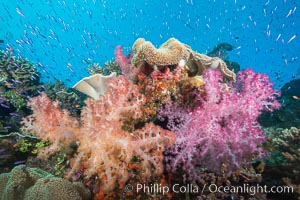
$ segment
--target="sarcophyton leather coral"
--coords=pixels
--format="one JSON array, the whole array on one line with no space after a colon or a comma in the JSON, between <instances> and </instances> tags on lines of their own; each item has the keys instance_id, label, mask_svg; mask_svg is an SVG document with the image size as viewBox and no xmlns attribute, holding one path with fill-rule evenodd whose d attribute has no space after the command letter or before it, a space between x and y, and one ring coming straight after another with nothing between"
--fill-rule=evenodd
<instances>
[{"instance_id":1,"label":"sarcophyton leather coral","mask_svg":"<svg viewBox=\"0 0 300 200\"><path fill-rule=\"evenodd\" d=\"M189 69L190 74L197 75L201 75L205 69L209 68L218 69L222 72L223 76L230 80L236 80L236 74L230 70L228 68L225 62L221 59L217 57L210 57L192 50L191 47L181 42L174 38L171 38L164 43L158 48L155 48L152 43L142 38L138 38L132 46L132 50L134 54L131 63L137 67L141 67L147 65L159 67L164 67L170 65L176 65L183 61L186 63L186 67Z\"/></svg>"},{"instance_id":2,"label":"sarcophyton leather coral","mask_svg":"<svg viewBox=\"0 0 300 200\"><path fill-rule=\"evenodd\" d=\"M105 94L100 96L99 100L95 100L90 98L86 100L86 106L83 108L80 121L71 117L68 112L59 110L58 106L58 102L51 102L48 97L44 94L31 100L29 104L34 113L24 120L23 131L30 132L38 136L43 140L50 140L53 144L39 152L39 156L46 158L53 153L60 150L62 146L66 146L75 141L78 145L77 154L71 159L70 168L66 175L69 178L84 169L84 174L88 178L96 174L101 181L101 190L106 193L114 189L118 184L122 186L129 178L128 165L133 157L139 157L143 176L145 180L154 174L159 175L163 172L163 152L166 146L172 145L175 141L173 133L163 129L151 122L135 127L129 132L124 130L124 127L128 121L133 121L142 117L142 108L146 101L146 97L139 93L137 86L130 82L122 76L110 79L107 86L107 90Z\"/></svg>"}]
</instances>

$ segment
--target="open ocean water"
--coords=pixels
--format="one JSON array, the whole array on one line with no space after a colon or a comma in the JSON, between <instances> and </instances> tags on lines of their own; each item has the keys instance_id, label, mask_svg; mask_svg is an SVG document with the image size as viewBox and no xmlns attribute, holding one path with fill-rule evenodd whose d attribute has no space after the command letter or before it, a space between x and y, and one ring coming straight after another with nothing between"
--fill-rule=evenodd
<instances>
[{"instance_id":1,"label":"open ocean water","mask_svg":"<svg viewBox=\"0 0 300 200\"><path fill-rule=\"evenodd\" d=\"M158 46L169 38L174 37L191 46L195 50L202 53L209 52L218 43L227 42L233 45L233 49L229 56L240 64L242 69L249 68L268 74L278 87L295 77L299 77L299 34L300 30L298 19L300 19L299 2L294 0L241 1L237 0L179 1L98 1L17 1L1 2L1 9L0 28L1 38L4 42L1 47L5 49L7 43L18 53L36 63L41 62L40 71L45 70L47 76L65 81L69 79L70 86L86 74L86 65L85 61L102 63L114 57L113 52L117 45L121 45L129 51L136 38L143 37ZM72 71L68 67L68 63L72 63Z\"/></svg>"}]
</instances>

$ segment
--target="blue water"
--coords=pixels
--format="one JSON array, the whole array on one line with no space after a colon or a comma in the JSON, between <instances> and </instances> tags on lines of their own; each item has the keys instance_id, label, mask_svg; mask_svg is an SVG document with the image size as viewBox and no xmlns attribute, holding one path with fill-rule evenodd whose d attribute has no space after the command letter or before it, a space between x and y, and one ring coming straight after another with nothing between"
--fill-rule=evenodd
<instances>
[{"instance_id":1,"label":"blue water","mask_svg":"<svg viewBox=\"0 0 300 200\"><path fill-rule=\"evenodd\" d=\"M0 2L0 36L4 43L0 44L2 49L11 47L15 52L37 64L43 80L45 81L57 79L63 80L67 85L71 86L83 77L88 75L86 66L95 62L101 65L114 57L114 50L117 45L122 45L128 54L134 41L139 37L143 37L158 46L171 37L175 37L181 41L191 46L193 50L203 53L209 52L217 43L228 42L234 46L234 50L229 53L230 60L238 62L242 69L251 67L256 71L269 74L276 87L280 86L292 79L300 77L300 7L300 0L261 0L253 1L246 0L162 0L140 1L106 0L62 1L42 0L38 1L12 0Z\"/></svg>"}]
</instances>

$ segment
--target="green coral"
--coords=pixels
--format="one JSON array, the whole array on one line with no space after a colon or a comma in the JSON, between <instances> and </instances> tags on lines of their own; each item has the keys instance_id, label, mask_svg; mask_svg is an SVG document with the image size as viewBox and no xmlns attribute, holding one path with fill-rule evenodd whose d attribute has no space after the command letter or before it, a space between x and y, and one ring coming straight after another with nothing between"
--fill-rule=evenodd
<instances>
[{"instance_id":1,"label":"green coral","mask_svg":"<svg viewBox=\"0 0 300 200\"><path fill-rule=\"evenodd\" d=\"M61 153L58 154L56 159L56 163L54 167L54 174L59 177L63 177L65 173L66 169L66 167L69 163L69 161L67 155L67 154L61 152Z\"/></svg>"},{"instance_id":2,"label":"green coral","mask_svg":"<svg viewBox=\"0 0 300 200\"><path fill-rule=\"evenodd\" d=\"M276 128L271 127L264 130L270 139L270 142L273 147L273 151L270 158L268 158L267 163L265 174L266 180L271 181L270 185L274 185L274 181L282 185L286 185L294 188L294 192L291 197L287 197L287 199L300 199L300 130L295 127L291 127L290 129Z\"/></svg>"},{"instance_id":3,"label":"green coral","mask_svg":"<svg viewBox=\"0 0 300 200\"><path fill-rule=\"evenodd\" d=\"M29 152L30 152L31 146L32 148L32 142L31 144L28 140L24 139L22 140L17 141L16 146L18 146L18 150L24 153Z\"/></svg>"},{"instance_id":4,"label":"green coral","mask_svg":"<svg viewBox=\"0 0 300 200\"><path fill-rule=\"evenodd\" d=\"M72 183L67 180L60 178L54 177L53 175L38 168L30 168L24 165L20 165L16 167L11 171L12 172L0 174L0 199L4 200L38 200L59 199L64 200L73 199L77 200L84 199L90 199L91 195L89 190L80 183Z\"/></svg>"},{"instance_id":5,"label":"green coral","mask_svg":"<svg viewBox=\"0 0 300 200\"><path fill-rule=\"evenodd\" d=\"M14 56L11 52L0 51L0 79L3 83L3 81L7 81L7 84L13 84L11 85L16 86L19 84L24 84L30 86L32 86L39 81L39 74L35 66L27 60L22 58L23 57L18 57Z\"/></svg>"},{"instance_id":6,"label":"green coral","mask_svg":"<svg viewBox=\"0 0 300 200\"><path fill-rule=\"evenodd\" d=\"M0 111L0 132L19 131L20 123L21 118L27 115L29 111L26 106L26 102L28 98L38 95L42 88L39 78L39 74L36 66L27 60L19 56L19 57L14 56L13 53L6 51L0 51L0 104L1 102Z\"/></svg>"},{"instance_id":7,"label":"green coral","mask_svg":"<svg viewBox=\"0 0 300 200\"><path fill-rule=\"evenodd\" d=\"M88 66L88 71L90 75L99 74L108 75L112 73L112 72L116 72L117 76L121 75L121 69L118 64L114 61L110 60L110 61L105 62L104 67L100 66L99 63L95 63L92 65Z\"/></svg>"},{"instance_id":8,"label":"green coral","mask_svg":"<svg viewBox=\"0 0 300 200\"><path fill-rule=\"evenodd\" d=\"M2 94L2 96L8 99L9 104L13 106L15 108L17 112L19 111L26 106L26 102L24 97L23 96L16 93L16 92L12 90L8 90L8 91Z\"/></svg>"},{"instance_id":9,"label":"green coral","mask_svg":"<svg viewBox=\"0 0 300 200\"><path fill-rule=\"evenodd\" d=\"M38 141L38 143L36 139L27 139L23 138L23 139L18 140L15 146L17 147L17 151L19 151L23 153L26 153L37 154L39 148L41 148L49 145L50 143L51 142Z\"/></svg>"}]
</instances>

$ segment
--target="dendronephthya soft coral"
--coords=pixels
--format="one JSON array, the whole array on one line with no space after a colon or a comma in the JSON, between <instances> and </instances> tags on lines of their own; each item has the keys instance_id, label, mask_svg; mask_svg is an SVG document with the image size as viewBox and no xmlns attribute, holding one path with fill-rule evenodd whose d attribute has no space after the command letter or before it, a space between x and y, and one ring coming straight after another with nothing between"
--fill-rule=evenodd
<instances>
[{"instance_id":1,"label":"dendronephthya soft coral","mask_svg":"<svg viewBox=\"0 0 300 200\"><path fill-rule=\"evenodd\" d=\"M266 75L255 73L249 69L242 71L238 73L236 82L224 83L220 72L212 69L205 69L203 76L205 84L201 91L197 95L195 108L186 109L174 102L161 107L159 111L159 119L163 120L167 119L169 128L175 132L176 140L174 147L168 149L169 156L167 158L170 170L175 170L181 165L187 173L192 179L197 178L197 170L201 166L205 167L209 170L216 172L221 172L226 167L228 173L243 166L251 161L253 157L260 156L264 153L263 149L259 146L266 140L266 136L263 131L257 120L262 110L272 110L279 107L279 103L276 99L280 92L272 89L272 84Z\"/></svg>"},{"instance_id":2,"label":"dendronephthya soft coral","mask_svg":"<svg viewBox=\"0 0 300 200\"><path fill-rule=\"evenodd\" d=\"M175 141L174 134L170 131L165 130L150 122L136 128L131 133L123 129L126 119L130 119L135 120L142 116L142 107L145 102L145 96L139 93L137 86L130 82L122 76L109 80L105 94L100 96L99 100L95 100L90 98L86 100L86 106L83 108L80 122L76 119L69 116L68 112L59 110L58 106L58 102L51 102L45 94L32 99L29 104L33 111L32 115L24 120L24 131L31 132L38 136L43 140L49 140L53 143L38 154L46 159L51 154L60 150L61 146L68 145L72 142L77 142L78 146L77 153L71 161L71 169L67 172L66 177L70 177L85 168L84 174L89 178L96 174L101 181L101 190L106 193L114 189L118 184L122 185L128 180L129 174L127 167L133 157L138 157L141 161L141 165L143 170L142 175L145 179L149 178L152 174L160 175L163 171L163 152L166 146L172 145Z\"/></svg>"}]
</instances>

